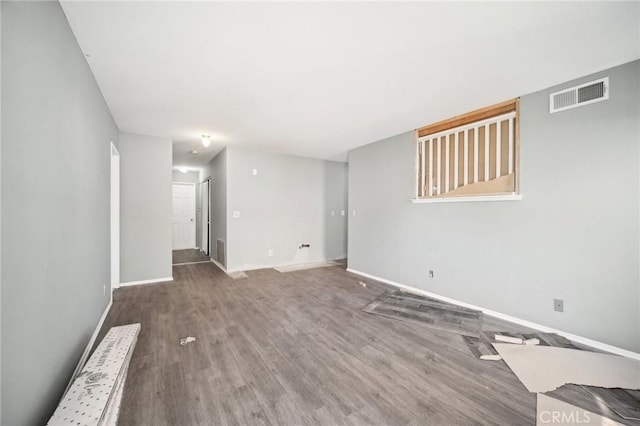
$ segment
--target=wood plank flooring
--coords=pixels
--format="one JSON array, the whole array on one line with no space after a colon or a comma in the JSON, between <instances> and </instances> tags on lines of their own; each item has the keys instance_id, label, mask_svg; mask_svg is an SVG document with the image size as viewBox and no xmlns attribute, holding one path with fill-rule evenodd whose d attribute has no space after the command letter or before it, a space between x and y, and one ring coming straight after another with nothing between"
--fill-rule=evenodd
<instances>
[{"instance_id":1,"label":"wood plank flooring","mask_svg":"<svg viewBox=\"0 0 640 426\"><path fill-rule=\"evenodd\" d=\"M397 290L396 291L386 292L379 296L362 309L366 312L400 320L428 325L432 328L467 336L480 337L482 325L483 312L444 302L431 298L403 291Z\"/></svg>"},{"instance_id":2,"label":"wood plank flooring","mask_svg":"<svg viewBox=\"0 0 640 426\"><path fill-rule=\"evenodd\" d=\"M186 263L203 262L211 261L207 256L198 249L185 249L183 250L174 250L172 253L172 261L173 265L178 265Z\"/></svg>"},{"instance_id":3,"label":"wood plank flooring","mask_svg":"<svg viewBox=\"0 0 640 426\"><path fill-rule=\"evenodd\" d=\"M114 303L98 339L112 326L140 322L142 327L127 379L119 421L120 425L464 425L472 424L530 425L535 423L536 395L529 393L504 363L482 361L475 358L458 335L363 312L361 308L390 287L368 280L366 288L358 284L362 278L347 272L340 266L298 271L285 274L269 269L248 272L248 279L234 280L209 263L173 267L174 282L122 288L115 293ZM485 328L518 331L517 327L485 316ZM195 336L198 341L179 346L180 337Z\"/></svg>"}]
</instances>

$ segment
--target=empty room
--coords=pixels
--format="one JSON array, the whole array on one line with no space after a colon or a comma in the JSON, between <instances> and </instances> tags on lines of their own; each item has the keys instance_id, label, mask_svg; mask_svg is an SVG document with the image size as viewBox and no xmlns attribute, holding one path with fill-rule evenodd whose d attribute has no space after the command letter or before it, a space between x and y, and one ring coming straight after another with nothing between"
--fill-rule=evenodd
<instances>
[{"instance_id":1,"label":"empty room","mask_svg":"<svg viewBox=\"0 0 640 426\"><path fill-rule=\"evenodd\" d=\"M633 1L538 2L180 1L0 1L0 225L0 425L640 425L640 3Z\"/></svg>"}]
</instances>

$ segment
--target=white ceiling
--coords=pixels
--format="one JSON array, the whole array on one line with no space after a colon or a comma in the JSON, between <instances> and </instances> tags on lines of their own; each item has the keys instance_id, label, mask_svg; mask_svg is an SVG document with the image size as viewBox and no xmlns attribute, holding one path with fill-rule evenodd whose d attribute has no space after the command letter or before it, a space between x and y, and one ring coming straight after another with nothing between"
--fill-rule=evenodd
<instances>
[{"instance_id":1,"label":"white ceiling","mask_svg":"<svg viewBox=\"0 0 640 426\"><path fill-rule=\"evenodd\" d=\"M250 147L304 156L343 160L347 150L445 118L531 92L640 57L640 4L636 2L461 3L427 2L327 2L133 2L62 1L62 7L111 110L120 130L172 138L174 142L174 164L203 165L224 146ZM212 135L212 147L196 157L188 153L193 148L204 151L198 140L203 133Z\"/></svg>"}]
</instances>

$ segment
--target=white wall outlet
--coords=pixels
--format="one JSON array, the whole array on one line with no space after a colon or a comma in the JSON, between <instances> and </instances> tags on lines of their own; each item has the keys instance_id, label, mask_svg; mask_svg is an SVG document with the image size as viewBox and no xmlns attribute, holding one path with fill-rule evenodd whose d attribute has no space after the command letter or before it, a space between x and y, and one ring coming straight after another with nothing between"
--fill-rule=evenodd
<instances>
[{"instance_id":1,"label":"white wall outlet","mask_svg":"<svg viewBox=\"0 0 640 426\"><path fill-rule=\"evenodd\" d=\"M258 172L258 169L254 169L256 168L252 169L252 174L253 176L257 176Z\"/></svg>"},{"instance_id":2,"label":"white wall outlet","mask_svg":"<svg viewBox=\"0 0 640 426\"><path fill-rule=\"evenodd\" d=\"M275 254L274 253L273 250L268 250L268 256L271 257Z\"/></svg>"},{"instance_id":3,"label":"white wall outlet","mask_svg":"<svg viewBox=\"0 0 640 426\"><path fill-rule=\"evenodd\" d=\"M240 211L234 211L233 214L233 218L240 218L241 214L240 216Z\"/></svg>"},{"instance_id":4,"label":"white wall outlet","mask_svg":"<svg viewBox=\"0 0 640 426\"><path fill-rule=\"evenodd\" d=\"M357 213L355 209L352 211L352 215L355 216L357 215Z\"/></svg>"},{"instance_id":5,"label":"white wall outlet","mask_svg":"<svg viewBox=\"0 0 640 426\"><path fill-rule=\"evenodd\" d=\"M345 216L345 210L341 210L341 216Z\"/></svg>"},{"instance_id":6,"label":"white wall outlet","mask_svg":"<svg viewBox=\"0 0 640 426\"><path fill-rule=\"evenodd\" d=\"M331 212L331 216L335 216L335 211L332 210Z\"/></svg>"},{"instance_id":7,"label":"white wall outlet","mask_svg":"<svg viewBox=\"0 0 640 426\"><path fill-rule=\"evenodd\" d=\"M564 301L561 299L554 299L554 310L558 312L564 312Z\"/></svg>"}]
</instances>

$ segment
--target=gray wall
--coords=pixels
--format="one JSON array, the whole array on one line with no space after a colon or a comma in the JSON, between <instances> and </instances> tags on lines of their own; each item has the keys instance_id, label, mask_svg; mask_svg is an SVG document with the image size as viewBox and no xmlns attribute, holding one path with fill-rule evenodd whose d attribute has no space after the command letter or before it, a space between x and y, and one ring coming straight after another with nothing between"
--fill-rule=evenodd
<instances>
[{"instance_id":1,"label":"gray wall","mask_svg":"<svg viewBox=\"0 0 640 426\"><path fill-rule=\"evenodd\" d=\"M144 281L172 277L172 222L171 213L172 151L172 140L128 133L120 133L121 175L121 282Z\"/></svg>"},{"instance_id":2,"label":"gray wall","mask_svg":"<svg viewBox=\"0 0 640 426\"><path fill-rule=\"evenodd\" d=\"M2 210L1 195L2 181L1 177L2 163L1 159L2 145L2 122L1 118L2 112L2 102L0 99L0 225L2 222ZM0 331L1 333L2 303L2 265L1 243L0 246ZM1 59L2 45L2 8L0 5L0 57ZM0 424L2 417L1 407L2 405L2 381L0 378ZM2 370L2 340L0 335L0 373ZM2 92L1 86L2 76L2 68L0 65L0 97ZM2 241L1 226L0 227L0 241Z\"/></svg>"},{"instance_id":3,"label":"gray wall","mask_svg":"<svg viewBox=\"0 0 640 426\"><path fill-rule=\"evenodd\" d=\"M0 99L0 225L2 222L2 205L1 201L2 197L1 195L2 181L1 177L2 165L1 157L2 147L2 121L1 117L2 113L2 102ZM0 245L0 332L1 334L2 302L2 256L1 243ZM2 8L0 5L0 59L2 54ZM0 378L0 424L2 420L2 414L1 410L2 402L2 381ZM0 373L2 370L2 340L0 335ZM2 68L0 65L0 98L2 91ZM0 242L2 240L1 225L0 227Z\"/></svg>"},{"instance_id":4,"label":"gray wall","mask_svg":"<svg viewBox=\"0 0 640 426\"><path fill-rule=\"evenodd\" d=\"M117 144L118 132L93 76L57 2L2 2L2 191L2 331L2 425L44 424L52 413L109 300L110 274L110 140Z\"/></svg>"},{"instance_id":5,"label":"gray wall","mask_svg":"<svg viewBox=\"0 0 640 426\"><path fill-rule=\"evenodd\" d=\"M211 196L210 203L210 257L216 259L216 242L218 238L226 242L227 238L227 150L226 148L213 159L209 162L209 172L207 176L211 178L210 186L211 184L210 192Z\"/></svg>"},{"instance_id":6,"label":"gray wall","mask_svg":"<svg viewBox=\"0 0 640 426\"><path fill-rule=\"evenodd\" d=\"M199 176L199 172L195 171L187 171L186 173L182 173L181 171L173 169L172 172L172 182L195 183L199 183L200 181Z\"/></svg>"},{"instance_id":7,"label":"gray wall","mask_svg":"<svg viewBox=\"0 0 640 426\"><path fill-rule=\"evenodd\" d=\"M639 209L639 61L624 65L521 98L521 183L522 201L427 204L411 204L414 188L414 134L410 132L350 151L349 208L358 212L349 222L349 267L360 271L637 352L640 348ZM548 111L548 94L556 90L604 76L610 75L610 100L550 115ZM565 313L553 311L553 298L565 299ZM434 279L427 278L429 268L435 271Z\"/></svg>"},{"instance_id":8,"label":"gray wall","mask_svg":"<svg viewBox=\"0 0 640 426\"><path fill-rule=\"evenodd\" d=\"M346 216L330 217L330 210L339 211L346 208L346 167L340 164L314 159L269 153L259 151L227 148L227 233L227 269L232 270L243 270L280 265L321 261L333 258L343 258L345 253ZM298 249L301 243L310 243L310 248ZM240 212L240 218L232 217L235 210ZM252 169L257 169L257 176L252 174ZM273 250L273 256L268 256L268 250Z\"/></svg>"},{"instance_id":9,"label":"gray wall","mask_svg":"<svg viewBox=\"0 0 640 426\"><path fill-rule=\"evenodd\" d=\"M172 172L172 182L191 183L195 183L196 197L196 212L195 223L196 227L195 231L196 235L196 247L201 247L201 227L202 229L201 216L202 212L200 188L200 172L191 170L184 173L174 169Z\"/></svg>"},{"instance_id":10,"label":"gray wall","mask_svg":"<svg viewBox=\"0 0 640 426\"><path fill-rule=\"evenodd\" d=\"M324 235L325 245L325 257L330 260L343 259L347 257L348 194L348 163L329 161L324 161L324 205L325 231Z\"/></svg>"}]
</instances>

